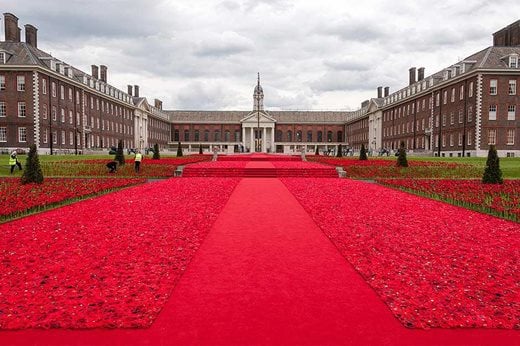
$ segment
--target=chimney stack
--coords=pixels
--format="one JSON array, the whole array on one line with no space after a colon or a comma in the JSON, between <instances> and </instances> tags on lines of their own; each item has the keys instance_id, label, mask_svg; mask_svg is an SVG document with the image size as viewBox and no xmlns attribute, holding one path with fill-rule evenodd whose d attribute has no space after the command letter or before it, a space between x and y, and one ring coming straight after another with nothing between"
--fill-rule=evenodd
<instances>
[{"instance_id":1,"label":"chimney stack","mask_svg":"<svg viewBox=\"0 0 520 346\"><path fill-rule=\"evenodd\" d=\"M36 48L37 48L37 31L38 29L32 25L28 24L26 24L25 27L25 39L26 43Z\"/></svg>"},{"instance_id":2,"label":"chimney stack","mask_svg":"<svg viewBox=\"0 0 520 346\"><path fill-rule=\"evenodd\" d=\"M153 100L155 101L155 107L159 109L160 110L162 110L162 101L158 99Z\"/></svg>"},{"instance_id":3,"label":"chimney stack","mask_svg":"<svg viewBox=\"0 0 520 346\"><path fill-rule=\"evenodd\" d=\"M100 80L106 83L107 83L107 66L103 65L100 65Z\"/></svg>"},{"instance_id":4,"label":"chimney stack","mask_svg":"<svg viewBox=\"0 0 520 346\"><path fill-rule=\"evenodd\" d=\"M99 78L99 70L98 66L94 65L91 65L92 75L92 77L98 80Z\"/></svg>"},{"instance_id":5,"label":"chimney stack","mask_svg":"<svg viewBox=\"0 0 520 346\"><path fill-rule=\"evenodd\" d=\"M136 97L140 97L139 94L139 87L138 85L134 85L134 96Z\"/></svg>"},{"instance_id":6,"label":"chimney stack","mask_svg":"<svg viewBox=\"0 0 520 346\"><path fill-rule=\"evenodd\" d=\"M415 83L416 81L416 69L415 67L411 67L409 70L409 85L411 85Z\"/></svg>"},{"instance_id":7,"label":"chimney stack","mask_svg":"<svg viewBox=\"0 0 520 346\"><path fill-rule=\"evenodd\" d=\"M5 31L5 41L18 42L20 42L20 31L21 31L18 27L18 18L14 15L10 13L4 13Z\"/></svg>"},{"instance_id":8,"label":"chimney stack","mask_svg":"<svg viewBox=\"0 0 520 346\"><path fill-rule=\"evenodd\" d=\"M384 90L384 97L388 97L389 95L389 87L385 87Z\"/></svg>"},{"instance_id":9,"label":"chimney stack","mask_svg":"<svg viewBox=\"0 0 520 346\"><path fill-rule=\"evenodd\" d=\"M382 98L382 91L383 87L381 86L380 85L377 89L377 98Z\"/></svg>"},{"instance_id":10,"label":"chimney stack","mask_svg":"<svg viewBox=\"0 0 520 346\"><path fill-rule=\"evenodd\" d=\"M422 81L424 79L424 75L425 69L424 67L420 67L418 70L418 81Z\"/></svg>"},{"instance_id":11,"label":"chimney stack","mask_svg":"<svg viewBox=\"0 0 520 346\"><path fill-rule=\"evenodd\" d=\"M128 89L127 93L131 96L133 95L132 90L132 85L127 85L127 91Z\"/></svg>"}]
</instances>

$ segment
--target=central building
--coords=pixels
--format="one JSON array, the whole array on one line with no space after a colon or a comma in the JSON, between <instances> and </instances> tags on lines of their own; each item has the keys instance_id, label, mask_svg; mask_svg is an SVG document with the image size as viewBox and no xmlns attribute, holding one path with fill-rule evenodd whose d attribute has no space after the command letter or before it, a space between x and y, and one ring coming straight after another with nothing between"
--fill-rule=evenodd
<instances>
[{"instance_id":1,"label":"central building","mask_svg":"<svg viewBox=\"0 0 520 346\"><path fill-rule=\"evenodd\" d=\"M268 111L264 109L264 94L259 75L253 94L253 110L246 111L165 111L169 114L172 125L173 145L181 142L184 150L191 152L198 152L201 146L205 152L211 151L216 147L220 152L234 153L232 152L295 153L302 151L315 152L316 148L322 152L335 151L339 144L345 145L345 125L350 117L354 116L357 112L309 111Z\"/></svg>"}]
</instances>

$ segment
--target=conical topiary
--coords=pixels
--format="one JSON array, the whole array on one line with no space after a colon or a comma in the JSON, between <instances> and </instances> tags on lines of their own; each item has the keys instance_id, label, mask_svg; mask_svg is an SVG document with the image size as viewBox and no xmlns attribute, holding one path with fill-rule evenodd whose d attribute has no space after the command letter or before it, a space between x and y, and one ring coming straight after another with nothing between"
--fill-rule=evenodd
<instances>
[{"instance_id":1,"label":"conical topiary","mask_svg":"<svg viewBox=\"0 0 520 346\"><path fill-rule=\"evenodd\" d=\"M178 157L182 157L183 155L182 148L180 140L178 143L177 154L176 156Z\"/></svg>"},{"instance_id":2,"label":"conical topiary","mask_svg":"<svg viewBox=\"0 0 520 346\"><path fill-rule=\"evenodd\" d=\"M25 167L25 169L21 178L21 184L35 183L39 184L43 183L44 178L42 170L40 165L39 158L36 148L36 145L32 144L30 147Z\"/></svg>"},{"instance_id":3,"label":"conical topiary","mask_svg":"<svg viewBox=\"0 0 520 346\"><path fill-rule=\"evenodd\" d=\"M408 167L408 164L406 154L405 144L402 140L401 142L399 152L397 160L397 166L400 167Z\"/></svg>"},{"instance_id":4,"label":"conical topiary","mask_svg":"<svg viewBox=\"0 0 520 346\"><path fill-rule=\"evenodd\" d=\"M114 160L118 162L121 166L125 164L125 159L123 149L123 142L124 141L120 140L118 141L118 145L116 153Z\"/></svg>"},{"instance_id":5,"label":"conical topiary","mask_svg":"<svg viewBox=\"0 0 520 346\"><path fill-rule=\"evenodd\" d=\"M336 154L336 157L342 157L342 144L339 144L338 146L338 150Z\"/></svg>"},{"instance_id":6,"label":"conical topiary","mask_svg":"<svg viewBox=\"0 0 520 346\"><path fill-rule=\"evenodd\" d=\"M359 160L368 160L367 154L366 151L364 144L361 145Z\"/></svg>"},{"instance_id":7,"label":"conical topiary","mask_svg":"<svg viewBox=\"0 0 520 346\"><path fill-rule=\"evenodd\" d=\"M152 159L157 160L159 160L160 159L159 148L158 144L156 143L155 142L154 147L153 151L154 151Z\"/></svg>"},{"instance_id":8,"label":"conical topiary","mask_svg":"<svg viewBox=\"0 0 520 346\"><path fill-rule=\"evenodd\" d=\"M319 149L318 145L316 145L315 150L315 155L321 155L319 153Z\"/></svg>"},{"instance_id":9,"label":"conical topiary","mask_svg":"<svg viewBox=\"0 0 520 346\"><path fill-rule=\"evenodd\" d=\"M200 143L199 145L199 154L202 155L203 153L202 145Z\"/></svg>"},{"instance_id":10,"label":"conical topiary","mask_svg":"<svg viewBox=\"0 0 520 346\"><path fill-rule=\"evenodd\" d=\"M494 145L490 145L488 153L488 157L486 163L486 167L483 175L482 182L488 184L503 184L502 172L500 168L499 161L499 157L498 157L496 149Z\"/></svg>"}]
</instances>

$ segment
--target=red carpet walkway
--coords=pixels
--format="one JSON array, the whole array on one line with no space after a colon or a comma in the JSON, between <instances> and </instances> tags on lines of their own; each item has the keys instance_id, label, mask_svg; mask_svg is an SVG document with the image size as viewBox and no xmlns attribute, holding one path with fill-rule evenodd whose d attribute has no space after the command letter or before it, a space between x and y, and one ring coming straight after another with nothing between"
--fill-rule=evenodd
<instances>
[{"instance_id":1,"label":"red carpet walkway","mask_svg":"<svg viewBox=\"0 0 520 346\"><path fill-rule=\"evenodd\" d=\"M278 179L243 179L236 188L213 228L178 284L164 309L149 330L40 331L0 332L0 344L69 345L188 345L249 345L253 344L276 345L283 344L320 345L515 345L519 340L518 330L409 330L402 326L378 297L343 258L286 188Z\"/></svg>"}]
</instances>

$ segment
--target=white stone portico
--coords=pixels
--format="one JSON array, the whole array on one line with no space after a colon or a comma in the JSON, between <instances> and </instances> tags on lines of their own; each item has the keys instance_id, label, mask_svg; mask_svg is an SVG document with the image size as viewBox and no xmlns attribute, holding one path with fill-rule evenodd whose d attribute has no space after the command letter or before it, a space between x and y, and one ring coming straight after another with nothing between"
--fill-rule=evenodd
<instances>
[{"instance_id":1,"label":"white stone portico","mask_svg":"<svg viewBox=\"0 0 520 346\"><path fill-rule=\"evenodd\" d=\"M260 140L260 151L264 153L275 151L275 128L276 120L263 111L253 111L241 120L242 130L242 144L245 150L251 152L255 152L257 147L257 140ZM259 133L260 135L255 136L255 133Z\"/></svg>"}]
</instances>

